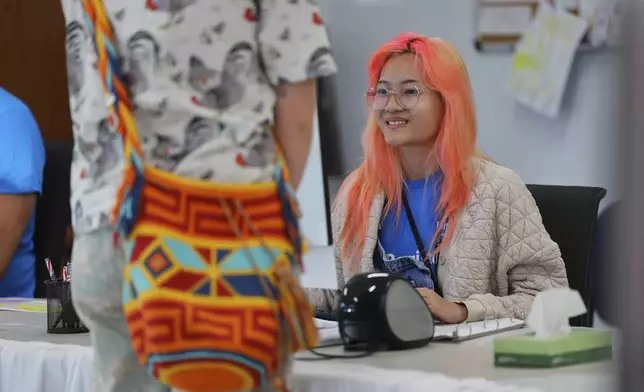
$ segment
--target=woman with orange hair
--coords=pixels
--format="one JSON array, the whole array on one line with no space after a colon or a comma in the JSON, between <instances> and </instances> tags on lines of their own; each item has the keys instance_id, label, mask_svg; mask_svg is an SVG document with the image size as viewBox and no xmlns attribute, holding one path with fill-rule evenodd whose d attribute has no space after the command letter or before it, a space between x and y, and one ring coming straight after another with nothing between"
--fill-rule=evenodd
<instances>
[{"instance_id":1,"label":"woman with orange hair","mask_svg":"<svg viewBox=\"0 0 644 392\"><path fill-rule=\"evenodd\" d=\"M495 317L526 317L536 293L547 288L569 286L559 248L546 231L534 200L525 185L515 173L488 160L476 151L476 119L470 83L466 68L457 50L444 40L406 32L377 49L368 62L369 88L365 94L369 115L363 140L365 160L343 183L334 205L332 218L339 289L355 274L376 271L387 272L405 277L417 289L436 318L448 324ZM319 312L335 311L339 291L315 290L308 295Z\"/></svg>"}]
</instances>

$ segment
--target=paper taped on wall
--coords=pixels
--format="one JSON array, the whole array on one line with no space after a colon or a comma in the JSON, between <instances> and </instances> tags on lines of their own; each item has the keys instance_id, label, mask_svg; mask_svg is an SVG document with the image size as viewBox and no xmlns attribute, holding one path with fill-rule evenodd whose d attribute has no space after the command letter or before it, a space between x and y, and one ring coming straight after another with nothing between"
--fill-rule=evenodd
<instances>
[{"instance_id":1,"label":"paper taped on wall","mask_svg":"<svg viewBox=\"0 0 644 392\"><path fill-rule=\"evenodd\" d=\"M573 60L579 44L587 29L587 22L582 18L571 14L561 9L555 9L544 1L540 6L534 21L523 35L518 44L512 62L512 67L509 84L509 90L516 100L542 114L552 117L558 116Z\"/></svg>"}]
</instances>

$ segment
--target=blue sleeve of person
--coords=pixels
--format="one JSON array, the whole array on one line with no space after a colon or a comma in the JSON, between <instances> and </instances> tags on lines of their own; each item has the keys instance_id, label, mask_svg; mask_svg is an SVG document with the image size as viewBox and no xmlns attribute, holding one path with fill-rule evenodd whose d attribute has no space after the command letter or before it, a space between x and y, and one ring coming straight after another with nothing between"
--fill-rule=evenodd
<instances>
[{"instance_id":1,"label":"blue sleeve of person","mask_svg":"<svg viewBox=\"0 0 644 392\"><path fill-rule=\"evenodd\" d=\"M19 194L42 193L43 171L45 159L45 152L39 128L30 110L19 101L0 108L0 194Z\"/></svg>"}]
</instances>

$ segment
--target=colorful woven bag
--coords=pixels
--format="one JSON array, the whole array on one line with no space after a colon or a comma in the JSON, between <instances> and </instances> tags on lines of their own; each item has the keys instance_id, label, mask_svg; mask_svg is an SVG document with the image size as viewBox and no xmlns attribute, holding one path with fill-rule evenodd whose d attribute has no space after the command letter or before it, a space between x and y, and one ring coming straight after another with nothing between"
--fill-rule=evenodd
<instances>
[{"instance_id":1,"label":"colorful woven bag","mask_svg":"<svg viewBox=\"0 0 644 392\"><path fill-rule=\"evenodd\" d=\"M112 103L110 120L123 137L126 161L125 174L114 215L129 261L124 272L123 304L135 352L150 374L168 386L188 392L218 392L256 389L271 385L279 391L285 390L284 373L289 354L317 344L317 331L313 322L313 311L295 275L301 268L303 248L298 225L298 208L284 168L279 164L274 181L241 185L223 184L183 178L145 165L132 111L132 106L121 70L111 25L102 0L82 0L96 45L99 70Z\"/></svg>"}]
</instances>

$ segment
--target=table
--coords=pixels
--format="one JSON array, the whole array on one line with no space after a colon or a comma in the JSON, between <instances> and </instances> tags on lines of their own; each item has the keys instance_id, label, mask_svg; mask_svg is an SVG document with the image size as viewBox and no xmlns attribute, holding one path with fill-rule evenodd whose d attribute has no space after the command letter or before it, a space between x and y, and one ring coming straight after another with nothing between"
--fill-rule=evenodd
<instances>
[{"instance_id":1,"label":"table","mask_svg":"<svg viewBox=\"0 0 644 392\"><path fill-rule=\"evenodd\" d=\"M336 374L341 368L346 372L360 372L362 365L391 370L408 370L432 373L440 373L453 378L481 378L500 381L524 387L536 387L545 392L569 392L573 390L582 390L586 392L599 392L614 390L611 374L615 365L611 362L604 362L544 370L497 368L493 366L492 346L493 336L460 343L433 343L424 348L397 352L382 352L369 357L356 360L337 360L306 362L297 361L294 366L293 389L297 391L298 385L307 386L307 378L318 377L322 374ZM25 346L24 341L35 345L39 342L62 345L57 351L49 344L39 345L39 349L51 356L53 360L61 361L60 352L74 353L76 360L70 360L77 371L84 373L76 376L79 385L89 385L89 375L91 359L91 348L88 334L66 335L52 335L45 332L45 314L8 312L0 312L0 326L7 323L15 323L29 325L29 329L4 331L0 330L0 339L11 342L13 346ZM324 349L324 353L342 354L341 348ZM13 392L2 389L2 383L5 375L0 367L0 392ZM75 389L70 387L61 390L68 392L85 392L80 388ZM311 392L325 390L317 388L302 388ZM311 357L309 353L302 353L298 357ZM24 385L21 389L27 392L31 390ZM62 380L70 384L71 380Z\"/></svg>"},{"instance_id":2,"label":"table","mask_svg":"<svg viewBox=\"0 0 644 392\"><path fill-rule=\"evenodd\" d=\"M357 360L362 364L385 369L412 370L439 373L456 378L480 378L505 382L524 387L537 387L546 392L570 392L576 390L587 392L602 392L615 390L613 377L614 363L609 361L550 369L519 369L494 367L492 342L497 335L459 343L445 342L435 342L424 348L398 352L383 352ZM334 348L319 351L334 354L343 354L341 349ZM347 360L331 360L332 363L347 363ZM508 332L506 334L524 333L524 330ZM306 354L301 357L311 357L311 354Z\"/></svg>"}]
</instances>

